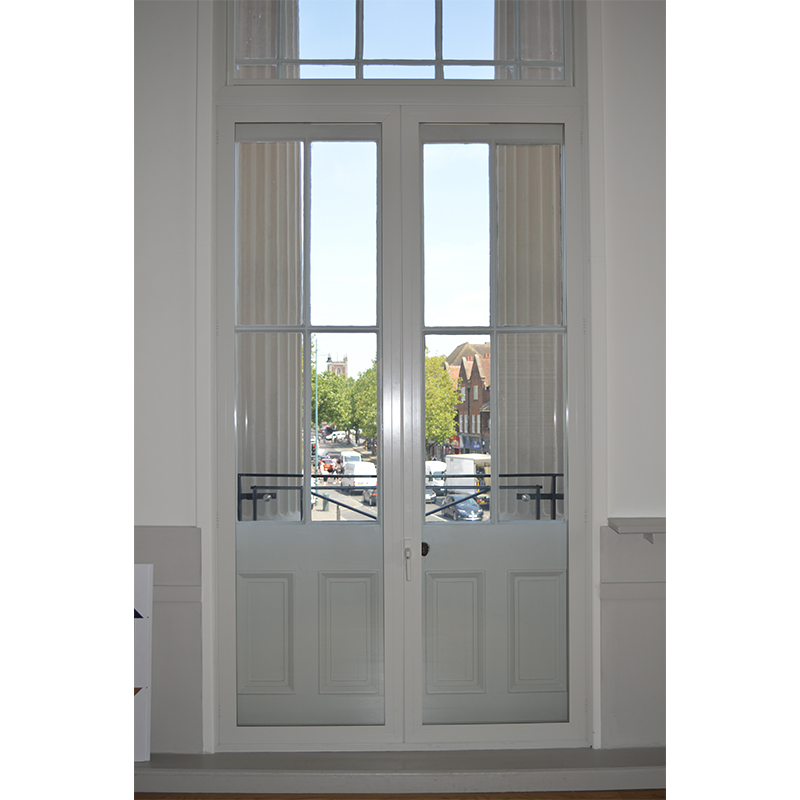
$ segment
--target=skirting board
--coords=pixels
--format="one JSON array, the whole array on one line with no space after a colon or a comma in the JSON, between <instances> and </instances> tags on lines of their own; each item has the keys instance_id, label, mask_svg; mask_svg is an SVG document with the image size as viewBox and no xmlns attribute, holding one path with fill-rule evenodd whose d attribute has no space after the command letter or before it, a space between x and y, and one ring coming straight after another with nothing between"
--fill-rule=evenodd
<instances>
[{"instance_id":1,"label":"skirting board","mask_svg":"<svg viewBox=\"0 0 800 800\"><path fill-rule=\"evenodd\" d=\"M135 765L135 792L209 793L285 793L304 794L327 793L417 793L577 791L639 789L661 789L666 787L665 748L647 748L598 750L581 749L518 751L466 751L355 753L225 753L210 755L153 754L150 762Z\"/></svg>"}]
</instances>

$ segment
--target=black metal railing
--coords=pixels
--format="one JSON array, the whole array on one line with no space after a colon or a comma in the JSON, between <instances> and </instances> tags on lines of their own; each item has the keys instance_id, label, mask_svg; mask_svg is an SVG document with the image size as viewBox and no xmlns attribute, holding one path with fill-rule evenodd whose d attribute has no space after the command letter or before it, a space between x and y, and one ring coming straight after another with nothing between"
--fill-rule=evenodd
<instances>
[{"instance_id":1,"label":"black metal railing","mask_svg":"<svg viewBox=\"0 0 800 800\"><path fill-rule=\"evenodd\" d=\"M252 509L250 521L258 521L258 503L261 499L266 502L277 500L279 492L300 492L300 518L303 519L303 504L304 488L302 484L291 486L277 484L273 481L267 482L260 479L296 479L302 480L303 474L277 473L237 473L237 521L245 521L244 517L245 505L250 503ZM323 493L326 486L317 484L311 486L310 495L321 500L349 510L371 519L377 520L377 515L332 497ZM334 477L329 473L312 473L312 481L316 479L330 479ZM247 484L242 480L249 478L259 479L257 482ZM375 478L375 475L351 475L352 478L369 477Z\"/></svg>"},{"instance_id":2,"label":"black metal railing","mask_svg":"<svg viewBox=\"0 0 800 800\"><path fill-rule=\"evenodd\" d=\"M521 479L550 478L549 491L544 491L543 485L532 482L496 485L494 489L515 491L517 500L534 503L534 516L536 520L542 520L542 507L543 501L550 503L550 520L557 520L557 501L565 499L563 492L557 491L557 480L564 477L564 473L507 473L498 475L499 480L508 479ZM490 483L491 473L461 473L457 475L445 475L445 483L444 492L447 497L459 497L451 502L440 504L433 510L425 513L426 518L447 508L455 506L473 498L480 503L480 497L491 492L492 485L479 486L459 485L446 482L449 480L465 478L474 479L477 484Z\"/></svg>"},{"instance_id":3,"label":"black metal railing","mask_svg":"<svg viewBox=\"0 0 800 800\"><path fill-rule=\"evenodd\" d=\"M302 480L303 474L275 473L238 473L237 478L237 521L244 521L245 504L251 504L251 521L258 521L258 501L270 502L278 499L278 492L300 492L300 518L303 519L303 485L281 485L270 479L289 479ZM512 479L529 479L522 483L496 485L494 489L515 492L517 500L534 503L534 518L541 521L543 503L549 502L550 520L557 520L557 502L564 499L564 493L557 491L558 478L563 478L564 473L509 473L498 475L499 480ZM475 486L446 484L443 491L446 497L454 497L452 501L437 505L434 510L424 512L427 517L474 498L480 505L483 495L489 495L493 487L490 485L491 475L487 473L468 474L448 477L473 479L488 484ZM310 496L335 505L339 509L343 508L377 521L377 515L324 493L326 486L322 486L316 481L342 477L324 473L314 473L311 477L315 484L310 487ZM529 481L537 478L549 478L549 491L545 491L543 485ZM373 477L374 475L352 475L347 478ZM247 485L242 481L248 478L259 479ZM358 487L339 487L358 491Z\"/></svg>"}]
</instances>

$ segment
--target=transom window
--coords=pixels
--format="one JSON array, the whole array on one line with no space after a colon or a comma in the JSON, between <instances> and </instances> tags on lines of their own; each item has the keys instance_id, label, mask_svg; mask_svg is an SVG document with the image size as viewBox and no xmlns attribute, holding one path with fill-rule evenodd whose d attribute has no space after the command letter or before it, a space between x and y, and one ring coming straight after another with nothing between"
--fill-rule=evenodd
<instances>
[{"instance_id":1,"label":"transom window","mask_svg":"<svg viewBox=\"0 0 800 800\"><path fill-rule=\"evenodd\" d=\"M230 76L233 83L256 83L296 79L379 80L487 80L520 81L535 84L563 84L571 81L568 53L570 38L569 4L561 0L236 0L231 7Z\"/></svg>"}]
</instances>

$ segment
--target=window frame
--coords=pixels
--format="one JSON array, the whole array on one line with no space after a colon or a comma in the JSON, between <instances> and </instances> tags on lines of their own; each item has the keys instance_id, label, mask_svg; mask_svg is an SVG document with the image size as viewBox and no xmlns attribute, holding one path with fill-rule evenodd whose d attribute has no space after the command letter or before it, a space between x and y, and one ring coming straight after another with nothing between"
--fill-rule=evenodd
<instances>
[{"instance_id":1,"label":"window frame","mask_svg":"<svg viewBox=\"0 0 800 800\"><path fill-rule=\"evenodd\" d=\"M571 512L569 561L570 607L569 629L571 722L497 727L479 739L481 747L591 747L591 721L591 558L589 475L588 357L586 331L588 265L585 250L587 190L583 145L585 126L585 48L574 48L576 82L574 86L532 86L521 83L501 82L344 82L300 80L269 85L227 86L219 71L215 99L217 150L216 303L229 303L234 282L226 283L224 263L230 256L230 198L233 192L229 147L235 123L271 122L327 124L373 122L384 124L384 146L401 148L401 158L412 164L418 156L420 124L473 125L499 123L564 124L568 163L564 189L569 207L566 296L570 297L572 336L567 379L570 402L568 457L572 499L580 510ZM216 497L217 541L214 585L217 607L215 750L219 752L342 749L407 750L476 747L474 736L462 730L440 731L420 726L404 741L401 716L390 714L393 703L403 709L403 695L419 692L414 674L403 675L390 644L398 638L405 646L409 662L419 662L420 642L411 641L403 626L403 615L418 614L421 597L410 597L406 609L393 610L386 617L386 679L394 688L386 693L387 723L383 729L337 730L335 745L329 730L287 731L237 728L235 718L236 693L235 670L235 601L235 553L230 532L235 516L230 488L235 440L227 429L232 409L224 387L232 386L234 361L223 337L217 344L217 444ZM393 435L384 440L384 483L395 488L393 505L384 508L384 518L423 519L424 507L404 507L396 488L407 484L424 485L424 442L406 442ZM384 335L383 358L389 363L410 351L422 353L422 284L403 275L403 260L383 262L384 292L400 305L394 310L420 334L407 344ZM422 376L407 380L392 374L384 391L384 421L388 426L405 416L421 424ZM413 251L420 239L414 206L401 208L392 201L383 210L411 222L401 230L396 227L382 230L383 252L398 252L412 264L422 255ZM402 538L387 543L384 566L386 594L403 588L394 550L402 547ZM406 199L422 179L412 170L385 176L386 180L402 183ZM574 3L573 37L585 42L585 6ZM408 463L392 466L398 452L409 456ZM217 64L224 74L224 46Z\"/></svg>"},{"instance_id":2,"label":"window frame","mask_svg":"<svg viewBox=\"0 0 800 800\"><path fill-rule=\"evenodd\" d=\"M226 70L225 83L229 86L271 86L304 84L331 85L371 84L385 86L400 83L411 83L415 85L454 85L469 86L489 84L497 85L551 88L574 87L576 78L575 17L574 9L576 4L573 0L563 0L563 22L564 76L561 80L481 79L446 78L438 74L446 65L474 64L488 66L499 64L518 64L520 61L487 61L480 59L444 59L437 55L436 59L405 60L359 59L354 56L352 60L356 70L356 77L344 79L330 78L299 78L251 79L236 77L235 38L235 0L227 0ZM438 77L413 79L379 78L363 78L364 63L386 63L392 64L434 64ZM337 64L351 59L307 59L311 63L316 64L328 61ZM540 68L549 68L552 64L542 63ZM537 62L530 62L531 67L537 67ZM441 29L441 20L437 20L437 27Z\"/></svg>"}]
</instances>

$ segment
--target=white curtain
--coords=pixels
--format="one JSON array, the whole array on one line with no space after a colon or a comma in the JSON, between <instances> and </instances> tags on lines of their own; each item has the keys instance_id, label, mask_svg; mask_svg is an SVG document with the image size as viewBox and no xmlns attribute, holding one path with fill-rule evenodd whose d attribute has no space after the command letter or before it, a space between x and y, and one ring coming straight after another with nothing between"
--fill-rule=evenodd
<instances>
[{"instance_id":1,"label":"white curtain","mask_svg":"<svg viewBox=\"0 0 800 800\"><path fill-rule=\"evenodd\" d=\"M276 61L281 58L299 58L299 9L298 0L238 0L235 7L234 44L235 59L237 63L241 59L270 60ZM237 65L235 78L251 80L271 80L279 78L295 78L300 75L297 65L285 65L283 74L279 74L277 66L272 64L262 65Z\"/></svg>"},{"instance_id":2,"label":"white curtain","mask_svg":"<svg viewBox=\"0 0 800 800\"><path fill-rule=\"evenodd\" d=\"M564 61L563 41L564 22L562 0L519 0L519 18L514 0L495 0L495 60L531 60ZM512 66L497 66L495 73L496 79L507 80L513 79L530 80L557 80L563 78L563 67L536 67L519 65L519 75Z\"/></svg>"},{"instance_id":3,"label":"white curtain","mask_svg":"<svg viewBox=\"0 0 800 800\"><path fill-rule=\"evenodd\" d=\"M237 195L237 324L292 325L302 322L302 177L301 142L241 142L238 146ZM302 335L298 333L248 332L237 335L237 461L239 473L274 473L300 475L302 471ZM278 491L276 499L259 503L259 517L267 519L298 519L300 512L300 491ZM261 485L298 486L302 479L270 478L244 480L243 489L254 483ZM252 506L248 504L243 510L243 519L252 519Z\"/></svg>"},{"instance_id":4,"label":"white curtain","mask_svg":"<svg viewBox=\"0 0 800 800\"><path fill-rule=\"evenodd\" d=\"M560 325L562 321L562 262L560 148L555 145L500 145L497 152L498 306L499 325ZM563 364L563 335L556 333L509 333L499 333L495 356L498 360L498 383L492 390L497 392L499 422L492 427L496 440L493 450L496 455L494 472L496 476L530 473L564 473ZM535 512L534 503L517 499L517 494L529 494L522 491L496 492L501 519L531 518ZM509 478L502 483L541 485L543 494L551 490L550 478ZM551 504L542 504L542 516L550 516ZM558 479L558 491L562 490L563 481ZM558 503L558 511L563 513L563 503Z\"/></svg>"}]
</instances>

